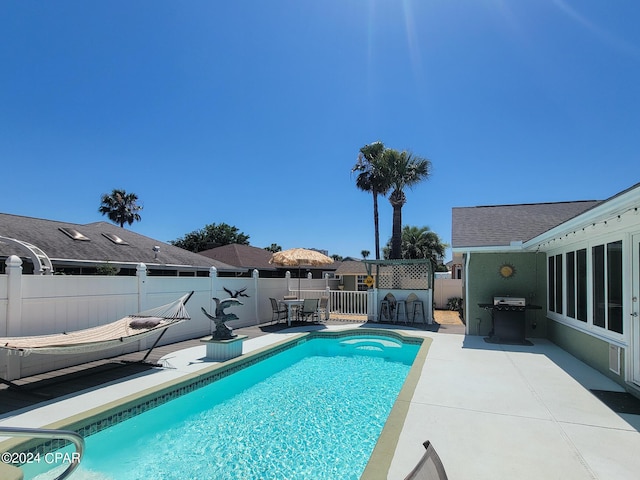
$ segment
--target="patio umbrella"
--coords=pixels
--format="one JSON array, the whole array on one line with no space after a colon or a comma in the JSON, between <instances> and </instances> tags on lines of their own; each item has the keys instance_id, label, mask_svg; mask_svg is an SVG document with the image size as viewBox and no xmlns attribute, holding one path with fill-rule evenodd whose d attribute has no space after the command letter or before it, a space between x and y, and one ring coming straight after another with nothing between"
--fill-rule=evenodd
<instances>
[{"instance_id":1,"label":"patio umbrella","mask_svg":"<svg viewBox=\"0 0 640 480\"><path fill-rule=\"evenodd\" d=\"M300 268L302 265L309 266L319 266L333 264L333 259L317 251L300 248L294 248L287 250L274 253L269 261L270 264L274 264L280 266L297 266L299 271L298 278L298 298L300 295Z\"/></svg>"}]
</instances>

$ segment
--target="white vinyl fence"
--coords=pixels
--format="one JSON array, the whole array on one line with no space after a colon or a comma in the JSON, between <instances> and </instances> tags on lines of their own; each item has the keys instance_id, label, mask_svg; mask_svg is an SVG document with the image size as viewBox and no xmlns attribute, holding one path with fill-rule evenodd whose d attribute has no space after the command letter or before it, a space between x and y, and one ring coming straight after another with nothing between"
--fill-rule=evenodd
<instances>
[{"instance_id":1,"label":"white vinyl fence","mask_svg":"<svg viewBox=\"0 0 640 480\"><path fill-rule=\"evenodd\" d=\"M324 290L300 290L299 298L320 298L324 296L328 296L329 300L328 304L330 313L336 314L355 315L367 315L368 311L367 306L367 291L352 291L330 290L328 288ZM298 290L289 293L298 295Z\"/></svg>"},{"instance_id":2,"label":"white vinyl fence","mask_svg":"<svg viewBox=\"0 0 640 480\"><path fill-rule=\"evenodd\" d=\"M307 289L303 288L299 291L291 285L289 287L289 294L298 296L301 298L318 298L329 295L329 307L331 313L354 315L367 315L371 313L368 308L367 295L367 291L351 291L329 290L327 288ZM462 279L450 279L436 278L434 283L435 287L432 293L433 297L433 304L436 309L448 309L447 304L450 298L457 297L462 298ZM401 290L398 298L406 297L407 293ZM430 302L425 302L425 309Z\"/></svg>"},{"instance_id":3,"label":"white vinyl fence","mask_svg":"<svg viewBox=\"0 0 640 480\"><path fill-rule=\"evenodd\" d=\"M458 297L462 299L462 279L435 278L433 294L435 309L447 309L447 303L450 298Z\"/></svg>"},{"instance_id":4,"label":"white vinyl fence","mask_svg":"<svg viewBox=\"0 0 640 480\"><path fill-rule=\"evenodd\" d=\"M258 279L257 270L252 278L235 278L217 277L216 269L212 268L209 277L163 277L148 276L145 264L139 264L136 277L112 276L22 275L21 259L11 256L6 262L8 272L0 277L0 337L10 337L44 335L80 330L110 323L126 316L171 302L189 292L194 291L186 306L192 319L167 329L159 345L210 335L215 326L202 312L203 307L209 314L215 315L215 298L223 299L237 293L242 304L226 311L237 315L238 319L227 323L232 329L271 321L271 308L268 297L281 298L287 291L286 279ZM9 380L95 360L147 349L151 347L158 336L151 336L137 342L105 351L71 355L47 355L33 354L28 356L6 355L6 350L0 350L0 377Z\"/></svg>"},{"instance_id":5,"label":"white vinyl fence","mask_svg":"<svg viewBox=\"0 0 640 480\"><path fill-rule=\"evenodd\" d=\"M11 337L53 334L80 330L110 323L123 317L171 302L189 292L194 292L186 307L191 317L189 321L170 327L162 338L160 345L210 335L215 326L202 312L204 308L211 316L215 314L215 298L223 299L236 294L242 304L230 308L227 312L237 315L238 319L227 323L230 328L237 328L271 322L272 315L270 297L281 299L288 294L297 292L298 280L289 278L259 278L256 270L251 278L219 277L215 268L211 269L209 277L163 277L148 276L145 264L139 264L136 277L114 276L22 275L22 261L13 255L6 262L6 274L0 276L0 337ZM9 380L96 360L148 349L153 345L157 337L151 336L137 342L105 351L71 355L49 355L33 354L28 356L8 355L0 348L0 377ZM329 279L315 280L306 278L300 281L300 297L305 298L319 298L328 294L330 312L349 315L371 315L367 292L329 290Z\"/></svg>"}]
</instances>

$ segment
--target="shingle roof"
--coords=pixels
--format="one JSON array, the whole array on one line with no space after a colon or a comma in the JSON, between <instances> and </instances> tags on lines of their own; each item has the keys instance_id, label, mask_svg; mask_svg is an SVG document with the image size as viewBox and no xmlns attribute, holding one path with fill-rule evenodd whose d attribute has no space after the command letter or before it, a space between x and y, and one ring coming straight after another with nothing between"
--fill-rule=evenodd
<instances>
[{"instance_id":1,"label":"shingle roof","mask_svg":"<svg viewBox=\"0 0 640 480\"><path fill-rule=\"evenodd\" d=\"M99 222L87 224L78 224L0 213L0 236L12 238L35 245L46 253L53 260L72 260L100 262L144 263L148 265L186 265L207 269L214 265L219 271L238 271L238 269L226 264L142 235L106 222ZM13 246L0 243L0 255L5 256L14 254L25 257L25 252ZM91 240L88 241L74 240L59 229L65 227L75 229ZM105 237L104 234L111 234L121 238L126 244L117 244ZM159 246L160 250L155 258L154 246Z\"/></svg>"},{"instance_id":2,"label":"shingle roof","mask_svg":"<svg viewBox=\"0 0 640 480\"><path fill-rule=\"evenodd\" d=\"M281 267L268 263L272 256L271 252L261 248L248 245L234 244L230 244L199 252L199 254L209 257L240 268L249 269L268 270L273 271L290 269L292 267ZM327 265L325 266L312 267L304 266L305 270L332 270L336 267L333 265Z\"/></svg>"},{"instance_id":3,"label":"shingle roof","mask_svg":"<svg viewBox=\"0 0 640 480\"><path fill-rule=\"evenodd\" d=\"M367 275L366 265L363 261L358 261L348 260L340 262L335 272L336 275Z\"/></svg>"},{"instance_id":4,"label":"shingle roof","mask_svg":"<svg viewBox=\"0 0 640 480\"><path fill-rule=\"evenodd\" d=\"M598 205L601 201L590 200L585 201L508 205L483 206L471 207L453 207L452 212L452 248L499 246L509 246L512 241L520 241L525 242L566 221Z\"/></svg>"},{"instance_id":5,"label":"shingle roof","mask_svg":"<svg viewBox=\"0 0 640 480\"><path fill-rule=\"evenodd\" d=\"M199 252L199 254L207 257L227 264L249 269L268 270L278 270L275 266L269 263L272 253L268 250L248 245L234 244L230 244Z\"/></svg>"}]
</instances>

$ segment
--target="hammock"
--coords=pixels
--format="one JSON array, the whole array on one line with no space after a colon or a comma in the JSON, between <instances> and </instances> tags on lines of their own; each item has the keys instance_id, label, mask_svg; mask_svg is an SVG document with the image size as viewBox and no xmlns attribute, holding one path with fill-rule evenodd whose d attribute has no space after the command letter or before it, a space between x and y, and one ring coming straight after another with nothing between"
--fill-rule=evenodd
<instances>
[{"instance_id":1,"label":"hammock","mask_svg":"<svg viewBox=\"0 0 640 480\"><path fill-rule=\"evenodd\" d=\"M191 292L171 303L128 316L108 324L82 330L58 334L38 336L0 338L0 348L7 350L9 354L17 354L23 356L33 353L44 354L74 354L102 350L133 343L162 329L162 334L169 327L190 319L189 314L184 306L193 293Z\"/></svg>"}]
</instances>

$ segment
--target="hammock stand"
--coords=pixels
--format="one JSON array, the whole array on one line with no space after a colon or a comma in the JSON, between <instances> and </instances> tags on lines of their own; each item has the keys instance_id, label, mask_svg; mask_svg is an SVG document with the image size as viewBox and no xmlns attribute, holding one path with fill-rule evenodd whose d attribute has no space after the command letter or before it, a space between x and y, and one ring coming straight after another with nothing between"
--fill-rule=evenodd
<instances>
[{"instance_id":1,"label":"hammock stand","mask_svg":"<svg viewBox=\"0 0 640 480\"><path fill-rule=\"evenodd\" d=\"M76 331L50 335L0 338L0 349L5 349L8 355L15 355L26 356L30 354L76 354L104 350L134 342L153 334L160 330L160 334L142 360L134 363L145 363L151 352L157 345L169 327L190 319L185 305L194 292L192 291L173 302L125 317L105 325ZM0 378L0 382L14 388L20 387L13 382Z\"/></svg>"}]
</instances>

